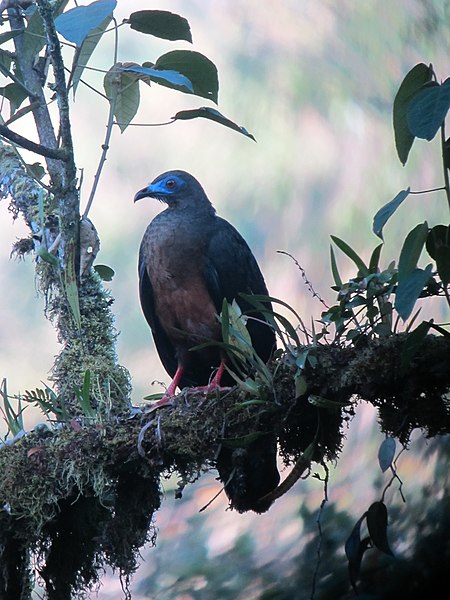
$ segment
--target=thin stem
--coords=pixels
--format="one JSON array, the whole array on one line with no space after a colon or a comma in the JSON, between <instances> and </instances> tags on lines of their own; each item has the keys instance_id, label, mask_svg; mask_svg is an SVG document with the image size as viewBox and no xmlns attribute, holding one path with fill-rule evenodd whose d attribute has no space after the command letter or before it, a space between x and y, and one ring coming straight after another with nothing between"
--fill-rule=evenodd
<instances>
[{"instance_id":1,"label":"thin stem","mask_svg":"<svg viewBox=\"0 0 450 600\"><path fill-rule=\"evenodd\" d=\"M83 219L87 218L93 202L100 178L106 159L109 148L109 145L112 133L114 121L115 103L115 98L112 98L110 102L108 118L105 139L102 148L102 152L94 179L93 185L90 194L86 207L83 214ZM117 26L115 29L114 54L114 64L116 64L118 60L118 39ZM113 19L115 24L117 25L116 20Z\"/></svg>"},{"instance_id":2,"label":"thin stem","mask_svg":"<svg viewBox=\"0 0 450 600\"><path fill-rule=\"evenodd\" d=\"M448 153L446 149L445 128L445 120L441 127L441 144L443 165L445 188L448 204L450 210L450 188L449 171L447 163L447 155Z\"/></svg>"}]
</instances>

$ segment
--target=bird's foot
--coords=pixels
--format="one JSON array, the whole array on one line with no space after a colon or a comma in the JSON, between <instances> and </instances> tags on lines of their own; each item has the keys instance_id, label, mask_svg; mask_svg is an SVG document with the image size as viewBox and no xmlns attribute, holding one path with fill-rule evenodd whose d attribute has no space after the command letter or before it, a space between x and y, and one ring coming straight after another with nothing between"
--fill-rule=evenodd
<instances>
[{"instance_id":1,"label":"bird's foot","mask_svg":"<svg viewBox=\"0 0 450 600\"><path fill-rule=\"evenodd\" d=\"M197 386L189 388L186 392L189 395L199 393L207 395L213 392L227 392L231 390L231 387L221 386L213 381L209 384L204 386Z\"/></svg>"},{"instance_id":2,"label":"bird's foot","mask_svg":"<svg viewBox=\"0 0 450 600\"><path fill-rule=\"evenodd\" d=\"M163 407L171 406L173 405L172 401L174 397L174 393L169 395L167 391L163 397L155 402L152 403L149 408L145 410L145 413L148 414L155 411L156 410Z\"/></svg>"}]
</instances>

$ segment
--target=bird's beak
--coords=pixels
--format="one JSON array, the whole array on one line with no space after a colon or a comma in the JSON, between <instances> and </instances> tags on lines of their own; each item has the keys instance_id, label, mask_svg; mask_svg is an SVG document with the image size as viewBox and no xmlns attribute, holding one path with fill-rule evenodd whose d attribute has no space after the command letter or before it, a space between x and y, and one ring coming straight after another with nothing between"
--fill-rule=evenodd
<instances>
[{"instance_id":1,"label":"bird's beak","mask_svg":"<svg viewBox=\"0 0 450 600\"><path fill-rule=\"evenodd\" d=\"M151 185L148 186L140 190L135 194L134 198L134 202L135 202L143 198L148 197L151 195Z\"/></svg>"}]
</instances>

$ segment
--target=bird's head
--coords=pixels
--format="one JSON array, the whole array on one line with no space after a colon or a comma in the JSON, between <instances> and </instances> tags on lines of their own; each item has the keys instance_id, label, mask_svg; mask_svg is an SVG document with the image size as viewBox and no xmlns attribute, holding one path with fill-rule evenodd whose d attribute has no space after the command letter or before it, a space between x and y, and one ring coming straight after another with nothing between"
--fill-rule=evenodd
<instances>
[{"instance_id":1,"label":"bird's head","mask_svg":"<svg viewBox=\"0 0 450 600\"><path fill-rule=\"evenodd\" d=\"M184 171L176 170L163 173L156 178L146 187L137 192L134 198L134 202L146 197L152 197L166 203L169 207L190 208L197 208L204 207L211 209L211 204L199 182L191 175Z\"/></svg>"}]
</instances>

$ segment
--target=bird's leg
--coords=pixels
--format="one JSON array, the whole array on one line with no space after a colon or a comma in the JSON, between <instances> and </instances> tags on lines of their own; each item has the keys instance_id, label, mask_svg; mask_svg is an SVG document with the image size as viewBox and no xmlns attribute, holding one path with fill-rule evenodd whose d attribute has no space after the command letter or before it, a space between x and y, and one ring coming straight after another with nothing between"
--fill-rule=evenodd
<instances>
[{"instance_id":1,"label":"bird's leg","mask_svg":"<svg viewBox=\"0 0 450 600\"><path fill-rule=\"evenodd\" d=\"M151 408L149 412L161 407L166 406L170 403L171 398L175 396L176 389L178 385L183 374L184 368L179 365L178 366L172 381L161 399L151 405Z\"/></svg>"}]
</instances>

